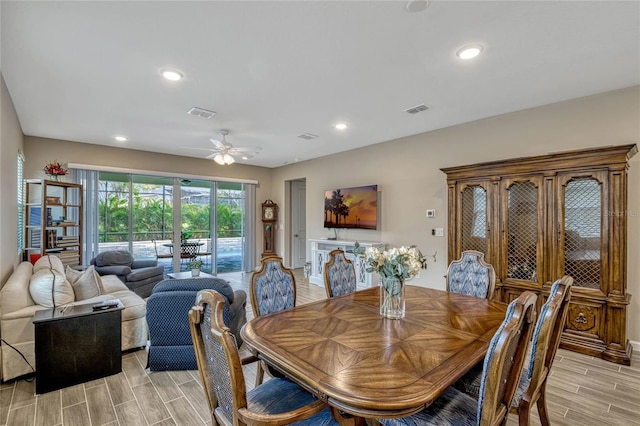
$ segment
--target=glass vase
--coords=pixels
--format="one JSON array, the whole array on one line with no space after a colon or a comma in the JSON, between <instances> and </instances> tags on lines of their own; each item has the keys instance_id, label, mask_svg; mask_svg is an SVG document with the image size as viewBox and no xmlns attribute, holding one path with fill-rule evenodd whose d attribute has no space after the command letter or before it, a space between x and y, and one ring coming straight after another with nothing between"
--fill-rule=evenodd
<instances>
[{"instance_id":1,"label":"glass vase","mask_svg":"<svg viewBox=\"0 0 640 426\"><path fill-rule=\"evenodd\" d=\"M380 284L379 292L380 296L380 308L379 312L381 316L391 319L400 319L405 317L405 305L404 282L401 278L393 276L394 277L380 277Z\"/></svg>"}]
</instances>

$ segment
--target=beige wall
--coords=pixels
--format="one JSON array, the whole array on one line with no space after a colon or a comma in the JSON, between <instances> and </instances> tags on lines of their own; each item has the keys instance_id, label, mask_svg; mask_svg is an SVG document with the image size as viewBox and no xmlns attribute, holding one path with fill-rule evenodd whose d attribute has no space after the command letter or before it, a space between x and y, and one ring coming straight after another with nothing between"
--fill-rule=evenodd
<instances>
[{"instance_id":1,"label":"beige wall","mask_svg":"<svg viewBox=\"0 0 640 426\"><path fill-rule=\"evenodd\" d=\"M56 160L66 163L77 163L121 168L172 173L180 174L184 176L199 176L255 180L259 182L256 191L256 200L269 198L271 191L271 169L237 164L229 166L221 166L209 160L118 148L108 147L99 145L25 136L24 147L27 160L25 166L25 178L45 178L42 168L47 162ZM257 257L262 251L261 239L255 243ZM260 229L260 214L256 205L256 229Z\"/></svg>"},{"instance_id":2,"label":"beige wall","mask_svg":"<svg viewBox=\"0 0 640 426\"><path fill-rule=\"evenodd\" d=\"M435 260L428 256L429 266L414 283L443 289L447 263L447 198L445 176L439 168L591 147L640 143L640 86L508 114L422 134L276 169L273 175L273 200L279 204L284 214L279 225L286 225L286 181L306 177L306 198L307 238L321 238L333 233L323 229L323 193L327 189L377 183L380 192L381 226L379 231L339 230L338 237L342 239L379 240L392 245L415 244L427 255L437 254ZM635 296L632 300L628 318L630 339L640 342L640 184L640 154L631 159L629 193L628 289ZM279 228L277 248L287 259L290 254L285 249L285 232ZM445 238L431 236L431 228L440 227L445 228ZM437 209L436 219L425 218L425 209ZM427 115L416 119L429 119Z\"/></svg>"},{"instance_id":3,"label":"beige wall","mask_svg":"<svg viewBox=\"0 0 640 426\"><path fill-rule=\"evenodd\" d=\"M437 227L446 228L446 192L445 177L439 168L486 161L534 155L573 149L640 142L640 86L508 114L388 142L365 148L270 170L261 168L237 165L223 169L209 161L63 141L25 137L26 177L39 177L44 163L52 160L181 173L254 179L259 181L256 211L263 200L271 198L280 205L281 212L276 247L278 253L287 259L290 255L285 239L288 206L285 191L287 180L306 178L307 196L307 239L328 236L330 232L322 228L324 190L337 187L378 184L381 195L381 225L379 231L340 230L339 237L344 239L379 240L393 245L416 244L429 256L429 269L413 282L443 289L446 269L447 237L431 237L431 229ZM634 296L629 310L629 338L640 342L640 179L640 154L630 161L629 200L628 289ZM15 176L15 161L7 162L13 169L7 174L3 156L16 150L6 147L3 127L2 151L3 159L2 181L3 195L15 189L15 178L5 186L6 177ZM0 212L2 223L15 223L15 205L3 202ZM436 219L425 219L425 211L428 207L438 210ZM257 254L261 252L261 233L257 237ZM2 260L6 258L5 253L7 244L3 244ZM2 263L2 273L9 271ZM3 101L3 126L5 114Z\"/></svg>"},{"instance_id":4,"label":"beige wall","mask_svg":"<svg viewBox=\"0 0 640 426\"><path fill-rule=\"evenodd\" d=\"M1 202L0 215L0 287L4 284L19 261L17 246L18 233L17 226L17 214L18 210L16 193L17 189L17 155L19 150L23 150L23 134L12 100L4 81L0 72L0 198Z\"/></svg>"}]
</instances>

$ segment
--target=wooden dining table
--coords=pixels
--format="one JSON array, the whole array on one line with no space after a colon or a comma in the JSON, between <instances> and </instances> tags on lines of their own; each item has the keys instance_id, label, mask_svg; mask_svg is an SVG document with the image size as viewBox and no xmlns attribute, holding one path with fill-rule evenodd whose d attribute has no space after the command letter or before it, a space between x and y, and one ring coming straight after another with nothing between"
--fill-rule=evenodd
<instances>
[{"instance_id":1,"label":"wooden dining table","mask_svg":"<svg viewBox=\"0 0 640 426\"><path fill-rule=\"evenodd\" d=\"M419 411L429 405L459 378L484 357L491 339L503 320L507 306L503 303L417 286L406 286L406 317L397 321L379 316L379 296L378 287L295 307L291 309L258 317L248 322L241 332L245 343L255 350L262 359L330 405L335 416L340 412L340 422L352 423L353 419L402 417Z\"/></svg>"}]
</instances>

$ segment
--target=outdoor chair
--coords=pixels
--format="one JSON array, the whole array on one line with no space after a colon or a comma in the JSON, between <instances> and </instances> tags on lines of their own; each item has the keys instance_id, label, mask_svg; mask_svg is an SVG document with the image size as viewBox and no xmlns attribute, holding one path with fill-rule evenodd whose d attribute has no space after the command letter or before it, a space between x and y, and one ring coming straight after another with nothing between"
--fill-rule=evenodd
<instances>
[{"instance_id":1,"label":"outdoor chair","mask_svg":"<svg viewBox=\"0 0 640 426\"><path fill-rule=\"evenodd\" d=\"M462 251L461 259L452 261L448 268L446 279L446 289L450 292L468 295L480 298L492 299L494 291L496 278L493 266L485 262L483 253L475 250Z\"/></svg>"},{"instance_id":2,"label":"outdoor chair","mask_svg":"<svg viewBox=\"0 0 640 426\"><path fill-rule=\"evenodd\" d=\"M450 386L444 393L425 409L415 414L406 417L394 419L378 419L381 424L387 426L431 425L444 426L478 425L483 426L502 424L505 422L521 376L528 341L531 334L535 313L536 295L531 292L526 292L509 304L504 321L491 340L487 354L484 361L479 398L478 400Z\"/></svg>"},{"instance_id":3,"label":"outdoor chair","mask_svg":"<svg viewBox=\"0 0 640 426\"><path fill-rule=\"evenodd\" d=\"M335 296L339 296L355 292L356 290L356 277L354 265L350 260L346 258L344 251L337 249L329 252L329 261L324 264L324 281L326 293L328 298Z\"/></svg>"},{"instance_id":4,"label":"outdoor chair","mask_svg":"<svg viewBox=\"0 0 640 426\"><path fill-rule=\"evenodd\" d=\"M321 426L338 424L333 420L327 405L296 384L285 378L274 378L248 392L247 393L242 365L256 361L255 357L240 359L235 338L230 329L224 324L225 297L213 290L204 290L197 293L195 304L189 313L190 328L200 376L208 402L213 424L234 425L246 424L275 425L292 424Z\"/></svg>"}]
</instances>

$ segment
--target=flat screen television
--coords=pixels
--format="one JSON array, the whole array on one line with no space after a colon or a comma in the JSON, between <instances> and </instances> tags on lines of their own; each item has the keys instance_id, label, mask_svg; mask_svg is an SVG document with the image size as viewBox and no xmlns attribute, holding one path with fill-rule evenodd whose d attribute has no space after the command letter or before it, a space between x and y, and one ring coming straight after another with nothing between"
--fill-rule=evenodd
<instances>
[{"instance_id":1,"label":"flat screen television","mask_svg":"<svg viewBox=\"0 0 640 426\"><path fill-rule=\"evenodd\" d=\"M377 206L378 196L377 185L370 185L366 186L334 189L325 191L324 200L324 228L351 228L373 230L377 230Z\"/></svg>"}]
</instances>

